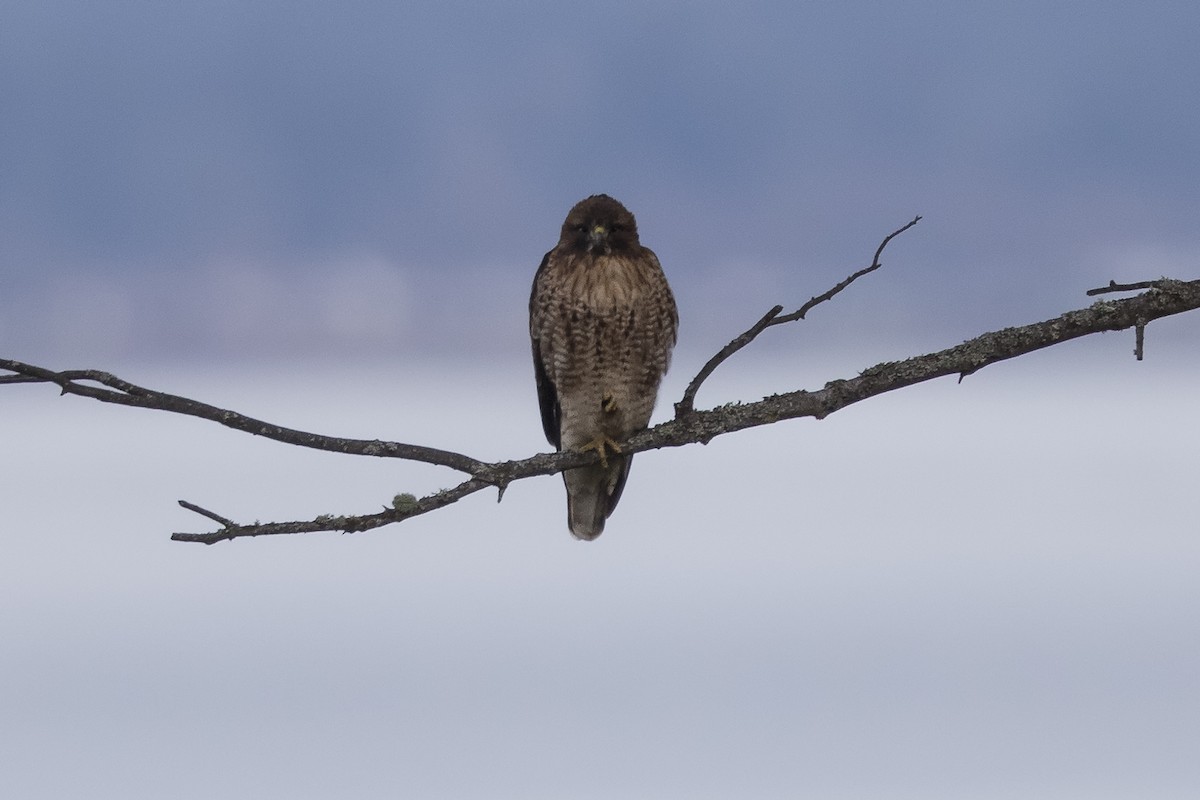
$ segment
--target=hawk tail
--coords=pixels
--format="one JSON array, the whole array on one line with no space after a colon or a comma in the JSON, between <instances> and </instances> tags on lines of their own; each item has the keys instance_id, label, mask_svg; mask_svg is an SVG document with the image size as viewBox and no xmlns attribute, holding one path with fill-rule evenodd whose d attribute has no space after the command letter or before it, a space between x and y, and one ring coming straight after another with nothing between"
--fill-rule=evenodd
<instances>
[{"instance_id":1,"label":"hawk tail","mask_svg":"<svg viewBox=\"0 0 1200 800\"><path fill-rule=\"evenodd\" d=\"M607 468L597 464L566 471L563 475L567 491L568 526L572 534L578 539L586 541L595 540L603 531L606 519L611 515L619 500L628 476L632 459L630 455L610 457Z\"/></svg>"}]
</instances>

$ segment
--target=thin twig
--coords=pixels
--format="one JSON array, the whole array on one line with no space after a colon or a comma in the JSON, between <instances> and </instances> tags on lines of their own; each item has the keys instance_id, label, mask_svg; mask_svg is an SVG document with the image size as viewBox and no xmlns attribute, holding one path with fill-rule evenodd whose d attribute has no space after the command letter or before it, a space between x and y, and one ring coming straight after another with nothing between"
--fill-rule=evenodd
<instances>
[{"instance_id":1,"label":"thin twig","mask_svg":"<svg viewBox=\"0 0 1200 800\"><path fill-rule=\"evenodd\" d=\"M695 397L702 383L727 359L752 341L776 319L783 309L782 305L776 305L748 329L725 345L718 353L708 360L687 387L681 400L675 406L677 418L694 412Z\"/></svg>"},{"instance_id":2,"label":"thin twig","mask_svg":"<svg viewBox=\"0 0 1200 800\"><path fill-rule=\"evenodd\" d=\"M184 500L179 500L178 503L181 507L192 511L219 523L226 528L236 527L236 523L231 520L199 506Z\"/></svg>"},{"instance_id":3,"label":"thin twig","mask_svg":"<svg viewBox=\"0 0 1200 800\"><path fill-rule=\"evenodd\" d=\"M1125 284L1119 284L1110 279L1108 286L1095 288L1091 289L1086 292L1086 296L1094 296L1107 293L1119 292L1140 291L1152 288L1157 288L1162 279Z\"/></svg>"},{"instance_id":4,"label":"thin twig","mask_svg":"<svg viewBox=\"0 0 1200 800\"><path fill-rule=\"evenodd\" d=\"M855 272L824 293L811 298L796 311L780 316L783 306L776 306L751 327L732 340L706 363L688 385L680 401L675 404L676 418L694 413L695 398L702 384L722 363L753 341L767 328L803 319L812 308L833 298L856 280L882 267L880 259L883 251L891 240L915 225L922 219L918 214L911 221L884 237L877 249L870 265Z\"/></svg>"},{"instance_id":5,"label":"thin twig","mask_svg":"<svg viewBox=\"0 0 1200 800\"><path fill-rule=\"evenodd\" d=\"M180 505L218 522L222 525L222 529L211 533L172 533L170 538L174 541L208 544L245 537L333 531L352 533L369 530L395 523L439 509L490 486L490 482L472 478L451 489L440 491L385 510L376 514L339 516L323 515L307 521L260 523L240 525L186 501L179 501Z\"/></svg>"},{"instance_id":6,"label":"thin twig","mask_svg":"<svg viewBox=\"0 0 1200 800\"><path fill-rule=\"evenodd\" d=\"M812 298L808 301L795 312L778 318L773 324L782 324L796 320L804 319L807 312L820 303L830 300L859 278L877 270L882 266L880 259L884 250L891 240L913 227L923 218L918 214L911 221L884 237L877 249L870 265L852 274L823 294Z\"/></svg>"}]
</instances>

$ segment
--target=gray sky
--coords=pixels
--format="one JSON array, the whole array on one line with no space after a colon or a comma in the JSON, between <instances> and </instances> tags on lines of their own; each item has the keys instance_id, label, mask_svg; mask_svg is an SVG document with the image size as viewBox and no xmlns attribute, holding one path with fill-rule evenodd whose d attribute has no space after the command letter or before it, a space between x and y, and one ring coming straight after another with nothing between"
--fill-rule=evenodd
<instances>
[{"instance_id":1,"label":"gray sky","mask_svg":"<svg viewBox=\"0 0 1200 800\"><path fill-rule=\"evenodd\" d=\"M1194 745L1200 713L1200 550L1195 515L1195 321L1187 316L1150 327L1147 362L1133 362L1131 333L1097 336L953 380L908 388L817 421L783 423L693 447L640 455L620 508L596 544L571 541L558 477L527 481L383 532L248 540L207 548L169 543L169 531L209 529L178 497L245 521L373 511L399 491L430 492L458 480L444 470L301 451L203 423L10 385L0 395L0 784L21 798L371 798L1195 798L1200 792ZM775 331L716 375L699 399L705 406L805 386L1088 303L1082 292L1111 278L1193 277L1200 252L1196 4L887 4L501 3L65 3L0 4L0 355L66 368L89 367L304 430L415 442L503 460L543 450L528 359L525 306L534 269L573 202L601 190L625 201L663 262L681 304L682 338L656 419L662 419L705 357L777 302L799 304L865 263L883 235L920 213L926 220L892 244L881 271L788 331Z\"/></svg>"},{"instance_id":2,"label":"gray sky","mask_svg":"<svg viewBox=\"0 0 1200 800\"><path fill-rule=\"evenodd\" d=\"M1008 3L989 9L960 4L622 3L614 4L296 3L98 4L6 3L0 13L0 269L0 337L30 357L195 356L417 353L519 348L528 283L571 203L593 192L611 192L638 214L645 242L658 251L682 302L684 348L711 349L775 302L802 302L866 261L881 236L921 212L927 219L889 254L892 273L858 292L859 332L922 341L923 331L954 337L1044 316L1083 302L1082 290L1105 280L1185 273L1200 253L1196 221L1200 165L1196 152L1200 66L1191 41L1200 21L1195 4ZM813 330L822 347L847 339Z\"/></svg>"}]
</instances>

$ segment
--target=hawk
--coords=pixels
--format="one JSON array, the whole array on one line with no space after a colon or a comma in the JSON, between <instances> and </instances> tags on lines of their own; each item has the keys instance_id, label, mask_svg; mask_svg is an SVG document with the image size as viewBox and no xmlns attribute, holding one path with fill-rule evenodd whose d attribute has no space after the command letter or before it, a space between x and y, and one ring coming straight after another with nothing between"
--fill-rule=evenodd
<instances>
[{"instance_id":1,"label":"hawk","mask_svg":"<svg viewBox=\"0 0 1200 800\"><path fill-rule=\"evenodd\" d=\"M565 218L557 245L545 255L534 279L530 302L530 330L537 391L545 436L558 450L595 451L598 462L564 472L569 529L576 538L589 541L598 537L620 498L633 456L622 454L620 444L647 426L677 337L678 317L675 301L655 253L640 244L634 216L617 200L599 193L577 203Z\"/></svg>"}]
</instances>

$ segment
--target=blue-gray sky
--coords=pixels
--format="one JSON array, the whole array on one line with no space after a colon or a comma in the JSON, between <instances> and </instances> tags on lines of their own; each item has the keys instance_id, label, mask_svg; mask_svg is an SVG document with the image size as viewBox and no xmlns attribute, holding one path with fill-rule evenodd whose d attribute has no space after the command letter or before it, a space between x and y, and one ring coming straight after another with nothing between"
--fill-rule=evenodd
<instances>
[{"instance_id":1,"label":"blue-gray sky","mask_svg":"<svg viewBox=\"0 0 1200 800\"><path fill-rule=\"evenodd\" d=\"M0 12L0 278L0 336L27 356L198 355L415 352L520 346L523 304L532 273L571 203L595 191L615 194L638 214L645 242L658 251L681 299L684 347L708 348L776 302L802 302L865 261L882 235L920 212L927 221L892 250L889 274L860 291L861 333L964 335L1070 308L1096 281L1185 273L1199 254L1200 158L1196 157L1200 65L1191 42L1200 11L1186 3L839 4L717 3L104 3L7 3Z\"/></svg>"}]
</instances>

